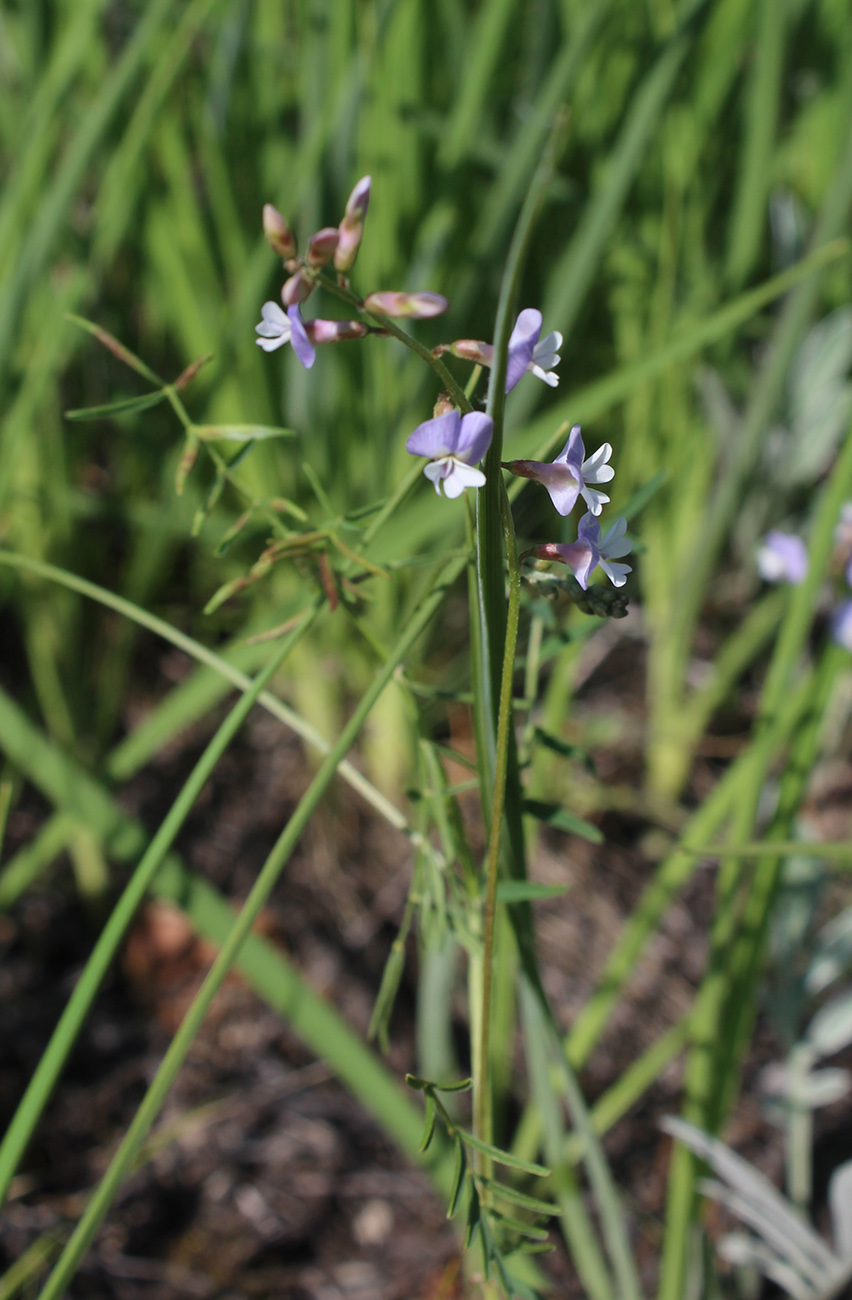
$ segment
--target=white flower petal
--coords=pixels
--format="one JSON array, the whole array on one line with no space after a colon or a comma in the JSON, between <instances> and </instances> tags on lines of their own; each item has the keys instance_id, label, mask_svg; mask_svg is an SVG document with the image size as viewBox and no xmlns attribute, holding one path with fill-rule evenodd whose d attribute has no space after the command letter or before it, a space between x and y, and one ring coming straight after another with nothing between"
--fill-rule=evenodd
<instances>
[{"instance_id":1,"label":"white flower petal","mask_svg":"<svg viewBox=\"0 0 852 1300\"><path fill-rule=\"evenodd\" d=\"M424 466L424 475L434 484L437 495L441 495L441 489L440 484L452 471L452 465L450 456L437 460L431 461Z\"/></svg>"},{"instance_id":2,"label":"white flower petal","mask_svg":"<svg viewBox=\"0 0 852 1300\"><path fill-rule=\"evenodd\" d=\"M453 499L459 496L469 487L478 488L484 485L486 481L484 473L478 469L452 458L452 468L450 474L444 479L444 493L448 498Z\"/></svg>"},{"instance_id":3,"label":"white flower petal","mask_svg":"<svg viewBox=\"0 0 852 1300\"><path fill-rule=\"evenodd\" d=\"M614 477L615 470L607 464L612 455L613 450L611 444L605 443L583 462L582 469L584 477L589 481L608 482Z\"/></svg>"},{"instance_id":4,"label":"white flower petal","mask_svg":"<svg viewBox=\"0 0 852 1300\"><path fill-rule=\"evenodd\" d=\"M631 566L615 562L610 562L602 557L599 561L600 567L616 588L621 587L625 585L627 576L632 570Z\"/></svg>"},{"instance_id":5,"label":"white flower petal","mask_svg":"<svg viewBox=\"0 0 852 1300\"><path fill-rule=\"evenodd\" d=\"M598 490L594 487L587 484L581 488L581 494L588 507L589 512L594 516L598 516L602 513L603 505L610 502L610 497L606 494Z\"/></svg>"},{"instance_id":6,"label":"white flower petal","mask_svg":"<svg viewBox=\"0 0 852 1300\"><path fill-rule=\"evenodd\" d=\"M559 376L552 370L546 370L537 364L533 362L527 367L531 373L551 387L557 387L559 383Z\"/></svg>"},{"instance_id":7,"label":"white flower petal","mask_svg":"<svg viewBox=\"0 0 852 1300\"><path fill-rule=\"evenodd\" d=\"M547 370L560 362L559 349L562 343L562 335L554 331L538 341L533 353L533 361Z\"/></svg>"},{"instance_id":8,"label":"white flower petal","mask_svg":"<svg viewBox=\"0 0 852 1300\"><path fill-rule=\"evenodd\" d=\"M286 314L278 303L270 300L263 304L261 310L261 314L263 321L276 325L282 332L285 328L289 333L290 324Z\"/></svg>"},{"instance_id":9,"label":"white flower petal","mask_svg":"<svg viewBox=\"0 0 852 1300\"><path fill-rule=\"evenodd\" d=\"M275 350L289 342L289 336L282 335L274 338L266 338L260 337L255 340L256 344L261 347L264 351L269 352Z\"/></svg>"}]
</instances>

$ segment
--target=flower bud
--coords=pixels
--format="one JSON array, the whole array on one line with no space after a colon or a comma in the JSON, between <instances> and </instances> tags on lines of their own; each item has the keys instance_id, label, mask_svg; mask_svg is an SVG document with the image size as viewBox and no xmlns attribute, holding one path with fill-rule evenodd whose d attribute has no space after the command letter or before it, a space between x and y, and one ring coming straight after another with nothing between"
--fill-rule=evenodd
<instances>
[{"instance_id":1,"label":"flower bud","mask_svg":"<svg viewBox=\"0 0 852 1300\"><path fill-rule=\"evenodd\" d=\"M448 352L452 355L475 363L484 366L491 366L493 357L493 345L481 341L469 339L462 339L449 344L444 344L432 350L437 355Z\"/></svg>"},{"instance_id":2,"label":"flower bud","mask_svg":"<svg viewBox=\"0 0 852 1300\"><path fill-rule=\"evenodd\" d=\"M334 343L345 340L363 338L368 332L367 326L358 321L336 321L320 319L303 322L309 339L314 344Z\"/></svg>"},{"instance_id":3,"label":"flower bud","mask_svg":"<svg viewBox=\"0 0 852 1300\"><path fill-rule=\"evenodd\" d=\"M282 215L272 204L266 203L263 208L263 228L266 239L275 252L285 261L295 256L297 249L295 239Z\"/></svg>"},{"instance_id":4,"label":"flower bud","mask_svg":"<svg viewBox=\"0 0 852 1300\"><path fill-rule=\"evenodd\" d=\"M281 290L282 303L287 307L303 302L310 296L314 287L313 281L300 269L286 281Z\"/></svg>"},{"instance_id":5,"label":"flower bud","mask_svg":"<svg viewBox=\"0 0 852 1300\"><path fill-rule=\"evenodd\" d=\"M514 475L517 476L541 481L541 471L542 467L541 463L523 460L515 460L508 462L502 462L502 467Z\"/></svg>"},{"instance_id":6,"label":"flower bud","mask_svg":"<svg viewBox=\"0 0 852 1300\"><path fill-rule=\"evenodd\" d=\"M351 194L347 203L344 217L338 229L339 241L334 254L334 266L341 273L350 270L356 259L362 237L364 220L369 204L371 180L370 176L364 176L356 185Z\"/></svg>"},{"instance_id":7,"label":"flower bud","mask_svg":"<svg viewBox=\"0 0 852 1300\"><path fill-rule=\"evenodd\" d=\"M455 409L454 404L448 392L441 392L438 397L433 408L433 418L436 418L449 412Z\"/></svg>"},{"instance_id":8,"label":"flower bud","mask_svg":"<svg viewBox=\"0 0 852 1300\"><path fill-rule=\"evenodd\" d=\"M448 300L440 294L426 291L416 293L392 292L371 293L363 303L363 310L390 317L417 319L424 319L442 314L449 306Z\"/></svg>"},{"instance_id":9,"label":"flower bud","mask_svg":"<svg viewBox=\"0 0 852 1300\"><path fill-rule=\"evenodd\" d=\"M306 262L313 268L320 268L331 262L338 245L339 236L336 228L329 227L322 229L314 234L309 241Z\"/></svg>"}]
</instances>

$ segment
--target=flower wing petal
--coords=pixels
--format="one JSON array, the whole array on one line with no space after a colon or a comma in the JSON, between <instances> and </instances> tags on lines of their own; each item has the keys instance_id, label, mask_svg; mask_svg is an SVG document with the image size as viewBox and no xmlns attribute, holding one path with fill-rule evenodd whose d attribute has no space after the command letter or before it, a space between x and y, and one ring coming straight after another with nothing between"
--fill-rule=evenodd
<instances>
[{"instance_id":1,"label":"flower wing petal","mask_svg":"<svg viewBox=\"0 0 852 1300\"><path fill-rule=\"evenodd\" d=\"M451 462L451 471L444 480L444 493L449 499L454 499L461 495L467 487L480 488L486 481L485 475L479 470L453 458Z\"/></svg>"},{"instance_id":2,"label":"flower wing petal","mask_svg":"<svg viewBox=\"0 0 852 1300\"><path fill-rule=\"evenodd\" d=\"M632 570L631 566L615 562L610 562L602 557L599 562L602 570L616 588L624 586L626 582L627 576Z\"/></svg>"},{"instance_id":3,"label":"flower wing petal","mask_svg":"<svg viewBox=\"0 0 852 1300\"><path fill-rule=\"evenodd\" d=\"M598 517L602 513L603 505L609 503L611 497L592 486L584 485L580 490L584 500L591 514Z\"/></svg>"},{"instance_id":4,"label":"flower wing petal","mask_svg":"<svg viewBox=\"0 0 852 1300\"><path fill-rule=\"evenodd\" d=\"M607 464L612 455L613 448L608 442L600 447L587 459L582 463L583 474L587 481L597 483L611 481L615 474L613 467Z\"/></svg>"},{"instance_id":5,"label":"flower wing petal","mask_svg":"<svg viewBox=\"0 0 852 1300\"><path fill-rule=\"evenodd\" d=\"M545 370L537 363L531 362L529 366L530 372L536 377L551 387L556 388L559 384L559 377L554 370Z\"/></svg>"}]
</instances>

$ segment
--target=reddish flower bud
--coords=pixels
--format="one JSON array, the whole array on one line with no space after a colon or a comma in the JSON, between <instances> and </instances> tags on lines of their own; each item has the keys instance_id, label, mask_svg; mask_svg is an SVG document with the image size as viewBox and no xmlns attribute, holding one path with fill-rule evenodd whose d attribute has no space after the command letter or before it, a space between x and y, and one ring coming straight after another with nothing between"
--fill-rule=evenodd
<instances>
[{"instance_id":1,"label":"reddish flower bud","mask_svg":"<svg viewBox=\"0 0 852 1300\"><path fill-rule=\"evenodd\" d=\"M368 333L367 326L357 321L336 321L320 319L303 322L309 339L315 345L327 343L333 343L350 339L362 338Z\"/></svg>"},{"instance_id":2,"label":"reddish flower bud","mask_svg":"<svg viewBox=\"0 0 852 1300\"><path fill-rule=\"evenodd\" d=\"M455 409L454 404L448 392L441 392L438 397L433 408L433 417L436 418L449 412Z\"/></svg>"},{"instance_id":3,"label":"reddish flower bud","mask_svg":"<svg viewBox=\"0 0 852 1300\"><path fill-rule=\"evenodd\" d=\"M295 239L282 215L272 204L266 203L263 208L263 226L265 237L272 248L283 260L287 260L295 256L297 248Z\"/></svg>"},{"instance_id":4,"label":"reddish flower bud","mask_svg":"<svg viewBox=\"0 0 852 1300\"><path fill-rule=\"evenodd\" d=\"M351 269L356 259L362 237L364 220L369 205L371 178L367 176L359 181L353 190L347 203L344 217L338 229L339 241L334 254L334 266L340 272L346 272Z\"/></svg>"},{"instance_id":5,"label":"reddish flower bud","mask_svg":"<svg viewBox=\"0 0 852 1300\"><path fill-rule=\"evenodd\" d=\"M310 267L319 268L328 264L332 259L337 248L339 236L336 228L328 227L316 232L309 241L306 261Z\"/></svg>"},{"instance_id":6,"label":"reddish flower bud","mask_svg":"<svg viewBox=\"0 0 852 1300\"><path fill-rule=\"evenodd\" d=\"M449 306L448 300L439 294L431 292L406 293L389 291L370 294L363 304L363 310L390 317L421 319L433 317L443 313Z\"/></svg>"},{"instance_id":7,"label":"reddish flower bud","mask_svg":"<svg viewBox=\"0 0 852 1300\"><path fill-rule=\"evenodd\" d=\"M485 366L491 366L493 357L493 346L485 342L471 339L462 339L448 345L444 345L445 349L455 356Z\"/></svg>"},{"instance_id":8,"label":"reddish flower bud","mask_svg":"<svg viewBox=\"0 0 852 1300\"><path fill-rule=\"evenodd\" d=\"M314 287L313 281L300 269L286 281L281 290L281 298L286 308L304 301L310 296Z\"/></svg>"}]
</instances>

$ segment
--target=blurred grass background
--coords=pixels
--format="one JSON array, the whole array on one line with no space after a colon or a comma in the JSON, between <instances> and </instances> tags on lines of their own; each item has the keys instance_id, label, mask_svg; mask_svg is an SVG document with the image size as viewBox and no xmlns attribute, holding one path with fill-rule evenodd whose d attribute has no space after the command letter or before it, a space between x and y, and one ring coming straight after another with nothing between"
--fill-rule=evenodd
<instances>
[{"instance_id":1,"label":"blurred grass background","mask_svg":"<svg viewBox=\"0 0 852 1300\"><path fill-rule=\"evenodd\" d=\"M62 318L71 309L98 320L170 379L201 355L214 354L188 393L194 419L286 423L299 433L297 443L258 445L239 469L247 486L316 506L299 465L308 458L336 508L354 508L384 494L402 473L404 436L434 397L410 358L376 340L322 351L310 377L287 355L263 356L252 340L261 302L280 288L275 260L259 234L260 204L274 200L302 237L338 217L355 178L373 174L373 201L355 278L359 289L428 287L451 298L449 316L420 328L425 342L489 336L507 236L556 105L569 105L570 137L528 272L523 298L566 335L557 395L528 380L509 413L520 451L588 409L586 445L616 444L616 505L662 469L668 478L643 517L642 597L650 642L648 776L653 787L676 794L687 774L690 738L677 733L694 622L759 459L758 446L784 404L786 371L814 318L849 301L850 262L842 257L805 284L803 307L780 342L783 364L766 380L784 311L751 312L716 343L647 378L638 370L744 289L789 266L808 246L844 232L849 209L852 102L852 17L842 0L717 0L694 3L551 0L285 4L200 0L186 5L46 2L2 6L2 195L0 199L0 525L4 545L62 564L164 614L206 640L282 622L302 598L292 572L279 571L247 600L206 620L198 612L229 571L210 552L241 506L228 492L196 542L186 538L194 511L209 485L210 466L198 465L183 501L172 492L180 432L167 407L100 424L66 424L61 412L141 391L134 377ZM19 696L64 746L95 763L118 734L137 632L65 594L3 573L8 655ZM293 660L290 691L327 733L337 726L344 679L357 686L362 651L347 638L344 655L334 625L322 687ZM448 518L421 492L387 549L436 546ZM401 725L390 700L384 709L386 785L400 766ZM394 626L399 589L379 593L372 610L379 635ZM622 372L621 392L596 401L593 380ZM688 581L709 526L709 568ZM713 483L735 487L720 516ZM537 527L532 497L520 527Z\"/></svg>"}]
</instances>

